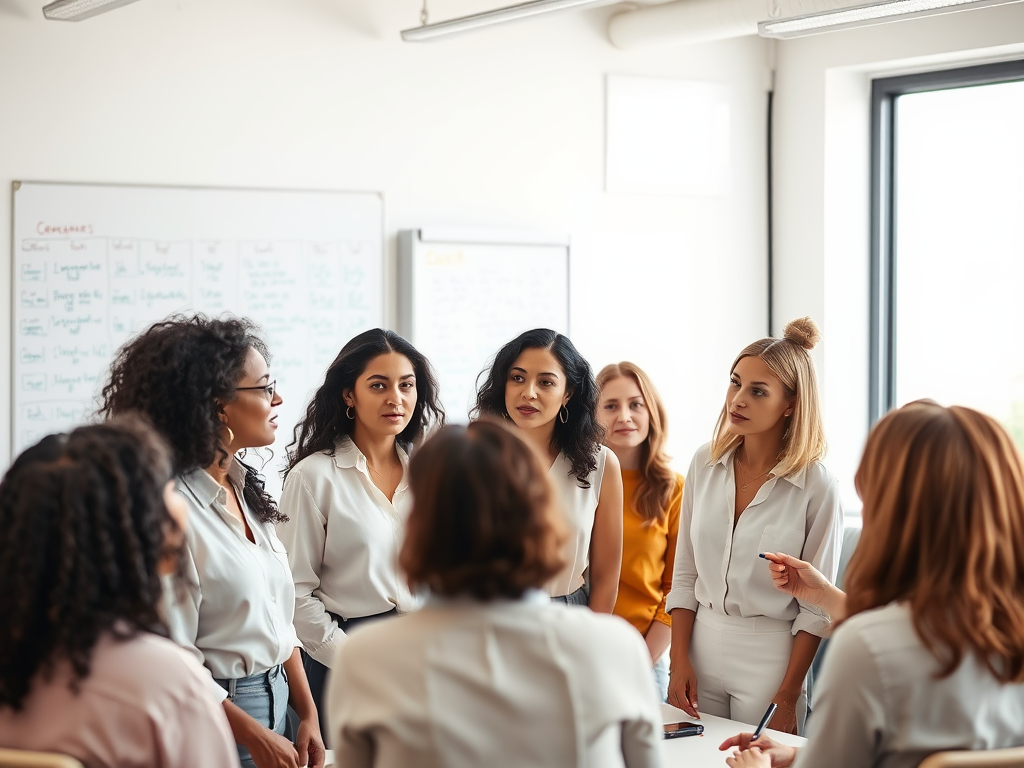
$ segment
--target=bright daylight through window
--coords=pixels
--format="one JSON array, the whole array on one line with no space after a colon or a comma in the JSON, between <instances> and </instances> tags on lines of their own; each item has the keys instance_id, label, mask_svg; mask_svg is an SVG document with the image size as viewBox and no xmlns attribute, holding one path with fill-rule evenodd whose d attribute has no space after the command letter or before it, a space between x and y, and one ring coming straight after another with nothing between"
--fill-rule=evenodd
<instances>
[{"instance_id":1,"label":"bright daylight through window","mask_svg":"<svg viewBox=\"0 0 1024 768\"><path fill-rule=\"evenodd\" d=\"M926 396L947 404L968 404L1000 419L1024 448L1024 139L1024 80L897 95L893 104L891 272L891 326L888 331L892 350L889 408Z\"/></svg>"}]
</instances>

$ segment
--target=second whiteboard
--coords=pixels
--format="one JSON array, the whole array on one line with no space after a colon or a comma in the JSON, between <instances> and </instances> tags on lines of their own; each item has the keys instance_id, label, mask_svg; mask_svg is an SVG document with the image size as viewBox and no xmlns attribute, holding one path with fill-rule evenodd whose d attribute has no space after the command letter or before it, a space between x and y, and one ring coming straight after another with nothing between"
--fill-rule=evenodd
<instances>
[{"instance_id":1,"label":"second whiteboard","mask_svg":"<svg viewBox=\"0 0 1024 768\"><path fill-rule=\"evenodd\" d=\"M569 315L569 236L533 233L437 229L400 230L398 241L398 330L428 358L438 373L441 396L449 423L464 423L475 400L477 376L487 367L500 347L523 331L543 327L568 335Z\"/></svg>"}]
</instances>

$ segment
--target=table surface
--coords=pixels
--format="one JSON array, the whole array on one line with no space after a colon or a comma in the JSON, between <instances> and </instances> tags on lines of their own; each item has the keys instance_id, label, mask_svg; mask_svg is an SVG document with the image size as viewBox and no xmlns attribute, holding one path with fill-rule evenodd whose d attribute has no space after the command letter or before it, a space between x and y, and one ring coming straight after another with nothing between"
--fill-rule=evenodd
<instances>
[{"instance_id":1,"label":"table surface","mask_svg":"<svg viewBox=\"0 0 1024 768\"><path fill-rule=\"evenodd\" d=\"M702 714L699 722L705 726L703 735L664 740L664 768L724 768L726 753L719 751L718 747L725 739L742 732L752 732L757 725L746 724L711 715ZM694 720L683 711L663 702L662 707L663 723ZM798 746L804 744L806 739L766 728L765 733L778 742ZM326 768L333 766L333 751L327 750Z\"/></svg>"},{"instance_id":2,"label":"table surface","mask_svg":"<svg viewBox=\"0 0 1024 768\"><path fill-rule=\"evenodd\" d=\"M665 768L724 768L727 753L719 751L718 746L728 738L742 732L752 732L756 726L706 714L701 714L700 723L704 725L706 731L700 736L675 738L664 740ZM664 723L694 720L683 711L665 703L661 704ZM765 734L777 742L797 746L804 744L806 740L801 737L783 733L770 729L765 729Z\"/></svg>"}]
</instances>

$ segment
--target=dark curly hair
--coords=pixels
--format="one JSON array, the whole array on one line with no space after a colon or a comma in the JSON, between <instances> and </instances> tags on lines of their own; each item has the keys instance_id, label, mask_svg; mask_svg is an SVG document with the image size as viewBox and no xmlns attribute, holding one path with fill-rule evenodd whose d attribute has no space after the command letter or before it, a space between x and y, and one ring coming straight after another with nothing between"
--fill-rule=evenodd
<instances>
[{"instance_id":1,"label":"dark curly hair","mask_svg":"<svg viewBox=\"0 0 1024 768\"><path fill-rule=\"evenodd\" d=\"M598 391L590 365L567 337L549 329L533 329L523 333L502 347L495 356L489 369L484 369L478 377L478 392L476 402L470 416L474 418L484 415L509 418L505 402L506 383L513 364L525 349L543 349L551 351L564 371L567 381L567 390L572 396L566 407L569 415L565 424L556 418L551 440L553 448L566 455L571 464L570 475L576 478L580 487L590 488L589 475L597 468L596 456L601 446L604 431L597 419ZM487 375L481 387L479 379Z\"/></svg>"},{"instance_id":2,"label":"dark curly hair","mask_svg":"<svg viewBox=\"0 0 1024 768\"><path fill-rule=\"evenodd\" d=\"M217 402L231 402L238 396L234 389L243 376L249 350L254 348L270 363L270 355L256 325L245 318L226 317L215 319L197 314L190 316L173 316L153 325L120 348L112 365L110 378L102 391L101 416L110 417L129 412L142 412L170 445L175 475L181 475L229 459L221 445ZM264 488L263 479L253 467L243 464L246 474L242 497L258 519L263 523L287 520Z\"/></svg>"},{"instance_id":3,"label":"dark curly hair","mask_svg":"<svg viewBox=\"0 0 1024 768\"><path fill-rule=\"evenodd\" d=\"M140 419L131 417L77 428L69 435L49 435L20 455L0 483L0 645L0 705L20 710L37 674L49 674L56 662L67 659L73 672L72 690L89 674L92 650L104 632L124 639L144 630L167 634L157 608L162 593L158 564L169 553L164 539L174 522L164 506L163 490L172 475L170 455L157 434Z\"/></svg>"},{"instance_id":4,"label":"dark curly hair","mask_svg":"<svg viewBox=\"0 0 1024 768\"><path fill-rule=\"evenodd\" d=\"M397 437L398 443L408 450L422 439L429 429L445 425L445 414L439 400L439 390L435 373L426 357L405 339L392 331L378 328L363 332L346 343L328 369L323 383L316 392L307 408L305 416L295 427L292 443L288 447L289 464L283 472L285 476L302 459L319 452L325 452L333 457L337 441L346 436L351 436L355 422L345 416L346 407L342 397L343 390L354 388L359 377L376 356L393 352L403 355L411 361L416 379L417 402L407 426Z\"/></svg>"}]
</instances>

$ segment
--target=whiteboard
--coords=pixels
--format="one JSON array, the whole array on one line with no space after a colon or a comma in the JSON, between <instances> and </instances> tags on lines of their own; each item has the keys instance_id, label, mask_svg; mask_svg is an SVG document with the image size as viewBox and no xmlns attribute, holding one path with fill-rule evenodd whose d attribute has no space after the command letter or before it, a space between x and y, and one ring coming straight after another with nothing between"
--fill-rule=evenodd
<instances>
[{"instance_id":1,"label":"whiteboard","mask_svg":"<svg viewBox=\"0 0 1024 768\"><path fill-rule=\"evenodd\" d=\"M273 462L264 468L269 491L280 488L276 471L307 399L344 342L357 333L383 324L383 200L377 193L305 192L15 182L14 192L12 455L44 436L88 420L94 413L114 353L126 339L172 313L199 311L215 316L226 312L250 318L262 327L272 355L271 370L283 398Z\"/></svg>"},{"instance_id":2,"label":"whiteboard","mask_svg":"<svg viewBox=\"0 0 1024 768\"><path fill-rule=\"evenodd\" d=\"M499 348L525 330L543 327L568 335L569 317L569 236L544 233L434 229L400 230L398 245L398 330L431 361L438 374L442 400L449 423L466 423L468 412L475 402L477 375L488 366Z\"/></svg>"}]
</instances>

